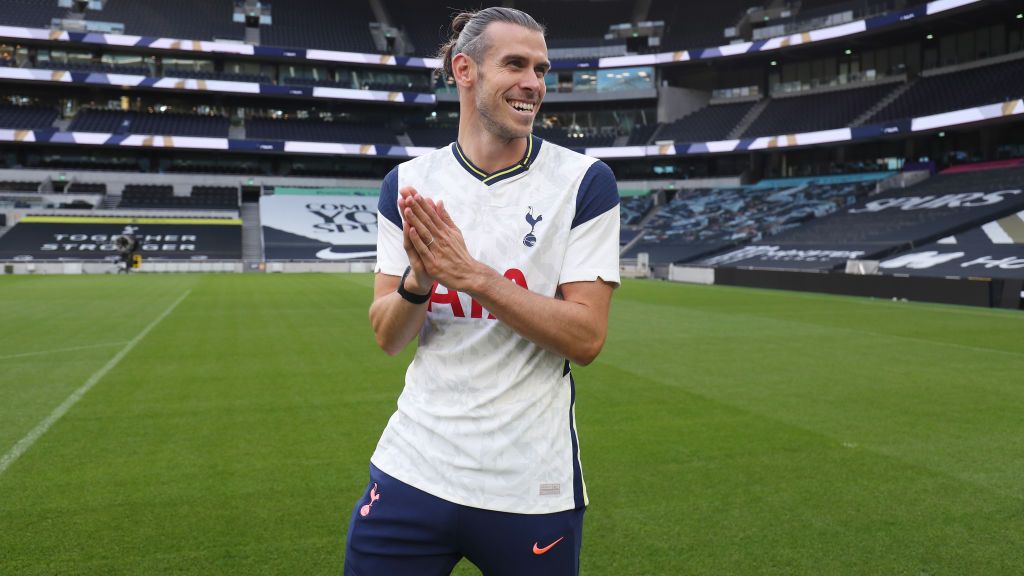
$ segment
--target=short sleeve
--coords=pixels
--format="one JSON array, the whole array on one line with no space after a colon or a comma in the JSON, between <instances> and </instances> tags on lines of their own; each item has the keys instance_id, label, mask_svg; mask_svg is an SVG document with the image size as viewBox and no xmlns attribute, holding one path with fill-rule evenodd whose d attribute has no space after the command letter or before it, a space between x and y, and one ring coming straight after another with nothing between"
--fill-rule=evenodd
<instances>
[{"instance_id":1,"label":"short sleeve","mask_svg":"<svg viewBox=\"0 0 1024 576\"><path fill-rule=\"evenodd\" d=\"M409 263L403 244L402 221L397 202L398 198L398 167L395 167L385 178L382 183L379 197L377 225L378 230L377 249L377 262L375 268L375 272L401 277Z\"/></svg>"},{"instance_id":2,"label":"short sleeve","mask_svg":"<svg viewBox=\"0 0 1024 576\"><path fill-rule=\"evenodd\" d=\"M576 198L576 209L569 236L569 241L559 280L559 285L572 282L602 280L615 284L619 284L619 240L620 236L619 199L615 178L609 167L604 162L598 161L591 165L581 182Z\"/></svg>"}]
</instances>

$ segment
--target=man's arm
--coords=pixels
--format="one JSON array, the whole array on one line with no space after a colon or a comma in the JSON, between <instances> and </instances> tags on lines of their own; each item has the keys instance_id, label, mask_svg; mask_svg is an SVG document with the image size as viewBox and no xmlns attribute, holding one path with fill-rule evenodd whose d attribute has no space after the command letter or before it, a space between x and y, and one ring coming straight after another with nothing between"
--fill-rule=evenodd
<instances>
[{"instance_id":1,"label":"man's arm","mask_svg":"<svg viewBox=\"0 0 1024 576\"><path fill-rule=\"evenodd\" d=\"M566 283L560 286L562 299L545 297L522 288L506 279L494 270L473 258L468 251L461 233L442 204L420 196L411 196L403 208L404 220L411 225L407 234L427 273L447 288L467 293L495 316L522 336L550 351L581 365L590 364L600 351L607 335L607 322L613 285L602 280Z\"/></svg>"},{"instance_id":2,"label":"man's arm","mask_svg":"<svg viewBox=\"0 0 1024 576\"><path fill-rule=\"evenodd\" d=\"M369 310L369 317L378 345L389 355L396 355L415 338L422 326L426 316L427 303L415 304L404 299L397 291L401 277L379 272L375 275L374 288L374 299ZM408 257L411 269L410 273L405 282L405 289L414 294L429 294L433 285L433 280L424 269L422 261L410 242L409 233L410 226L407 221L402 221L403 247ZM410 186L399 191L398 208L403 211L411 197L416 195L416 191ZM381 234L396 234L391 238L397 245L397 229L392 232L381 228ZM382 222L378 226L389 226Z\"/></svg>"}]
</instances>

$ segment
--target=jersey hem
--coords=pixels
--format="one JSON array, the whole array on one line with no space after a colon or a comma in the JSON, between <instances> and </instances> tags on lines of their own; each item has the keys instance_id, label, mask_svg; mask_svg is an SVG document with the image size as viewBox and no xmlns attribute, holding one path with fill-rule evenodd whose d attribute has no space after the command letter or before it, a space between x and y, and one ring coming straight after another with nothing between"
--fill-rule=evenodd
<instances>
[{"instance_id":1,"label":"jersey hem","mask_svg":"<svg viewBox=\"0 0 1024 576\"><path fill-rule=\"evenodd\" d=\"M386 474L406 484L433 496L457 505L483 510L506 513L528 515L541 515L567 511L577 509L575 502L569 502L567 506L556 506L550 509L545 509L527 512L510 508L502 507L485 507L443 492L434 490L393 473L381 465L371 457L370 463Z\"/></svg>"}]
</instances>

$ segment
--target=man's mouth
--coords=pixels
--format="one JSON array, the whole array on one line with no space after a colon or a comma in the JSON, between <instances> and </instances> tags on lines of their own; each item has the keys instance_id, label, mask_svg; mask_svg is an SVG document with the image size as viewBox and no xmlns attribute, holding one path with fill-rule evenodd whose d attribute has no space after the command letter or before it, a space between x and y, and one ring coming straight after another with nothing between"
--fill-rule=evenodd
<instances>
[{"instance_id":1,"label":"man's mouth","mask_svg":"<svg viewBox=\"0 0 1024 576\"><path fill-rule=\"evenodd\" d=\"M519 112L526 113L532 113L535 109L535 103L531 101L522 100L510 98L506 100L512 108Z\"/></svg>"}]
</instances>

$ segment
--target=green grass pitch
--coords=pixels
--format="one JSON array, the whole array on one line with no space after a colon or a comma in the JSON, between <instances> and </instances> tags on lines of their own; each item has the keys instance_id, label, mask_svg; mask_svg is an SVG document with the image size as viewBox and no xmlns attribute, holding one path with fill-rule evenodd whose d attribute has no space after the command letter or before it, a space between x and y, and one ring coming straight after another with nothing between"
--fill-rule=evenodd
<instances>
[{"instance_id":1,"label":"green grass pitch","mask_svg":"<svg viewBox=\"0 0 1024 576\"><path fill-rule=\"evenodd\" d=\"M1024 313L757 290L628 281L615 294L607 346L593 366L575 369L582 458L591 500L584 532L583 575L867 574L906 575L1021 574L1024 569ZM395 403L411 350L393 359L376 349L367 320L371 275L167 275L119 277L0 277L0 456L7 453L97 373L103 377L0 475L0 575L178 575L339 574L348 515L366 483L368 458ZM185 293L187 297L140 340L138 335ZM109 363L135 339L136 344L115 366ZM479 573L464 561L455 574Z\"/></svg>"}]
</instances>

